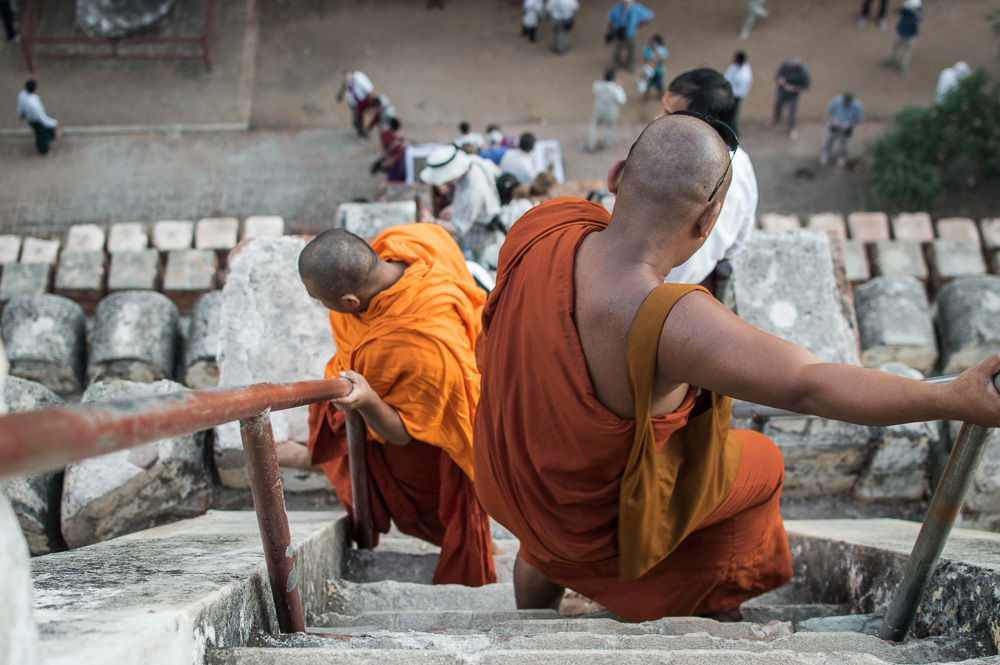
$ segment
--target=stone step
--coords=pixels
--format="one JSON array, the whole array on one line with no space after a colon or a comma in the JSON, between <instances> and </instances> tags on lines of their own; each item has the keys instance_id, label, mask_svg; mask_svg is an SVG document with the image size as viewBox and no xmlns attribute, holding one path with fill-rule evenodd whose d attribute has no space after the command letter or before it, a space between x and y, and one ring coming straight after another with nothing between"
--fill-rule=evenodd
<instances>
[{"instance_id":1,"label":"stone step","mask_svg":"<svg viewBox=\"0 0 1000 665\"><path fill-rule=\"evenodd\" d=\"M345 558L342 573L343 579L357 583L367 583L390 580L401 582L421 584L431 584L439 561L439 554L435 552L418 554L389 551L382 551L381 544L379 548L374 550L353 550L348 552ZM494 555L494 562L499 582L508 583L513 581L513 567L516 554L516 549L510 554Z\"/></svg>"},{"instance_id":2,"label":"stone step","mask_svg":"<svg viewBox=\"0 0 1000 665\"><path fill-rule=\"evenodd\" d=\"M327 610L340 614L356 615L376 611L404 611L444 609L479 611L515 610L513 583L500 583L474 588L451 584L445 585L429 585L388 580L368 583L355 583L340 579L328 582L326 605Z\"/></svg>"}]
</instances>

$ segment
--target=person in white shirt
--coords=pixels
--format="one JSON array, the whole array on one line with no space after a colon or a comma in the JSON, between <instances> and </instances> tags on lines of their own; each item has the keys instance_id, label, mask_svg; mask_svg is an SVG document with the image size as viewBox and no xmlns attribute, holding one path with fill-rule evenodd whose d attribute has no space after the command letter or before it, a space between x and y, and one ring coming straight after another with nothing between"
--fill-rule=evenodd
<instances>
[{"instance_id":1,"label":"person in white shirt","mask_svg":"<svg viewBox=\"0 0 1000 665\"><path fill-rule=\"evenodd\" d=\"M557 54L564 54L568 49L568 31L572 28L575 12L579 10L579 0L546 0L545 10L549 17L550 33L550 49Z\"/></svg>"},{"instance_id":2,"label":"person in white shirt","mask_svg":"<svg viewBox=\"0 0 1000 665\"><path fill-rule=\"evenodd\" d=\"M752 162L741 146L734 152L731 166L733 171L731 184L715 226L704 243L687 262L671 270L665 281L673 283L701 284L715 293L714 272L718 263L731 258L744 249L754 228L758 198L758 188ZM706 67L683 73L672 81L662 100L662 109L658 117L680 110L694 111L728 124L735 106L731 87L720 72Z\"/></svg>"},{"instance_id":3,"label":"person in white shirt","mask_svg":"<svg viewBox=\"0 0 1000 665\"><path fill-rule=\"evenodd\" d=\"M371 81L363 72L356 70L345 70L342 85L336 97L338 103L343 102L345 94L352 113L353 124L359 137L366 138L368 133L364 125L364 116L370 104L374 91L374 87Z\"/></svg>"},{"instance_id":4,"label":"person in white shirt","mask_svg":"<svg viewBox=\"0 0 1000 665\"><path fill-rule=\"evenodd\" d=\"M472 145L478 153L484 147L485 141L483 135L479 132L471 131L470 123L466 121L461 121L458 127L461 134L453 143L460 148L466 145Z\"/></svg>"},{"instance_id":5,"label":"person in white shirt","mask_svg":"<svg viewBox=\"0 0 1000 665\"><path fill-rule=\"evenodd\" d=\"M968 64L964 61L959 61L953 66L945 69L940 73L934 99L934 104L940 104L954 91L958 89L960 81L967 77L971 74L971 70Z\"/></svg>"},{"instance_id":6,"label":"person in white shirt","mask_svg":"<svg viewBox=\"0 0 1000 665\"><path fill-rule=\"evenodd\" d=\"M592 90L595 97L590 125L588 142L584 147L584 151L591 152L597 150L599 145L603 148L611 148L614 143L614 128L619 116L621 106L625 104L627 100L624 88L616 82L617 69L612 67L605 71L604 80L593 82ZM598 134L600 125L604 126L603 137L598 145Z\"/></svg>"},{"instance_id":7,"label":"person in white shirt","mask_svg":"<svg viewBox=\"0 0 1000 665\"><path fill-rule=\"evenodd\" d=\"M520 185L529 185L538 173L531 155L535 142L534 134L526 132L520 136L518 147L511 148L505 152L499 163L500 174L508 173L514 176Z\"/></svg>"},{"instance_id":8,"label":"person in white shirt","mask_svg":"<svg viewBox=\"0 0 1000 665\"><path fill-rule=\"evenodd\" d=\"M51 140L57 139L60 133L57 128L58 121L48 116L40 98L36 92L37 82L33 79L29 79L25 84L24 89L19 92L17 100L17 114L22 121L27 121L35 134L36 146L38 153L44 155L49 152Z\"/></svg>"},{"instance_id":9,"label":"person in white shirt","mask_svg":"<svg viewBox=\"0 0 1000 665\"><path fill-rule=\"evenodd\" d=\"M753 74L744 51L737 51L734 56L733 62L729 65L724 73L725 79L730 83L735 101L734 109L730 125L734 132L739 136L738 122L739 114L742 101L749 93L753 80Z\"/></svg>"},{"instance_id":10,"label":"person in white shirt","mask_svg":"<svg viewBox=\"0 0 1000 665\"><path fill-rule=\"evenodd\" d=\"M522 4L522 36L527 36L531 42L536 42L536 33L543 11L543 0L524 0Z\"/></svg>"}]
</instances>

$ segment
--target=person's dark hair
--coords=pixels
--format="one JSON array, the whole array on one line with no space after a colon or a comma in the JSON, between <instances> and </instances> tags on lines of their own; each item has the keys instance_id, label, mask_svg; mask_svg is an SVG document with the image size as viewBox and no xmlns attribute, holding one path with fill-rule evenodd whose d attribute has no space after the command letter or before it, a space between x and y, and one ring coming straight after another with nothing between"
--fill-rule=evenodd
<instances>
[{"instance_id":1,"label":"person's dark hair","mask_svg":"<svg viewBox=\"0 0 1000 665\"><path fill-rule=\"evenodd\" d=\"M747 57L745 51L736 51L734 58L734 62L739 65L743 64L747 61Z\"/></svg>"},{"instance_id":2,"label":"person's dark hair","mask_svg":"<svg viewBox=\"0 0 1000 665\"><path fill-rule=\"evenodd\" d=\"M501 205L507 205L512 199L513 190L518 186L518 180L513 174L507 173L503 173L497 178L496 183L498 193Z\"/></svg>"},{"instance_id":3,"label":"person's dark hair","mask_svg":"<svg viewBox=\"0 0 1000 665\"><path fill-rule=\"evenodd\" d=\"M25 84L25 90L33 94L37 87L37 82L33 79L28 79Z\"/></svg>"},{"instance_id":4,"label":"person's dark hair","mask_svg":"<svg viewBox=\"0 0 1000 665\"><path fill-rule=\"evenodd\" d=\"M486 132L488 133L494 131L494 130L499 131L500 129L499 125L495 124L488 124L486 128Z\"/></svg>"},{"instance_id":5,"label":"person's dark hair","mask_svg":"<svg viewBox=\"0 0 1000 665\"><path fill-rule=\"evenodd\" d=\"M459 129L462 134L466 134L469 133L471 126L467 121L462 121L459 125Z\"/></svg>"},{"instance_id":6,"label":"person's dark hair","mask_svg":"<svg viewBox=\"0 0 1000 665\"><path fill-rule=\"evenodd\" d=\"M379 108L383 105L380 97L376 96L369 103L370 108Z\"/></svg>"},{"instance_id":7,"label":"person's dark hair","mask_svg":"<svg viewBox=\"0 0 1000 665\"><path fill-rule=\"evenodd\" d=\"M522 151L527 152L531 152L534 146L536 140L534 135L530 132L526 132L521 135L519 139L519 147Z\"/></svg>"},{"instance_id":8,"label":"person's dark hair","mask_svg":"<svg viewBox=\"0 0 1000 665\"><path fill-rule=\"evenodd\" d=\"M615 67L609 67L604 74L605 81L613 81L616 75L617 71Z\"/></svg>"},{"instance_id":9,"label":"person's dark hair","mask_svg":"<svg viewBox=\"0 0 1000 665\"><path fill-rule=\"evenodd\" d=\"M726 123L731 124L735 106L735 99L730 85L721 73L711 68L699 68L684 73L676 77L670 84L668 88L669 92L685 99L688 105L686 109L698 112Z\"/></svg>"},{"instance_id":10,"label":"person's dark hair","mask_svg":"<svg viewBox=\"0 0 1000 665\"><path fill-rule=\"evenodd\" d=\"M651 36L651 41L657 44L662 45L664 43L661 35L659 34L655 34Z\"/></svg>"},{"instance_id":11,"label":"person's dark hair","mask_svg":"<svg viewBox=\"0 0 1000 665\"><path fill-rule=\"evenodd\" d=\"M842 102L845 107L849 106L853 103L854 99L853 93L849 91L845 91L842 95Z\"/></svg>"},{"instance_id":12,"label":"person's dark hair","mask_svg":"<svg viewBox=\"0 0 1000 665\"><path fill-rule=\"evenodd\" d=\"M390 129L394 131L398 131L401 127L401 122L396 118L394 117L389 120L389 125Z\"/></svg>"}]
</instances>

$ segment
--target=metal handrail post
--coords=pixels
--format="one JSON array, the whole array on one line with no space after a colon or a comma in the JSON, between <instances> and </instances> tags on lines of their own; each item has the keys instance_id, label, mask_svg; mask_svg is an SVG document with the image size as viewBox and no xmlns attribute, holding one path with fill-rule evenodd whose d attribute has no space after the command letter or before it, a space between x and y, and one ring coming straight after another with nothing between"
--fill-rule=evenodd
<instances>
[{"instance_id":1,"label":"metal handrail post","mask_svg":"<svg viewBox=\"0 0 1000 665\"><path fill-rule=\"evenodd\" d=\"M371 514L367 462L367 428L363 417L355 410L349 410L345 412L353 510L353 538L360 549L371 549L374 545L371 523Z\"/></svg>"},{"instance_id":2,"label":"metal handrail post","mask_svg":"<svg viewBox=\"0 0 1000 665\"><path fill-rule=\"evenodd\" d=\"M240 421L240 426L254 506L258 521L279 628L282 633L305 632L305 621L291 541L290 531L283 497L280 473L269 413L265 413Z\"/></svg>"},{"instance_id":3,"label":"metal handrail post","mask_svg":"<svg viewBox=\"0 0 1000 665\"><path fill-rule=\"evenodd\" d=\"M903 579L896 592L879 632L879 637L884 640L898 642L904 639L960 511L993 432L993 428L964 423L935 493L905 569ZM1000 390L999 376L994 378L994 383Z\"/></svg>"}]
</instances>

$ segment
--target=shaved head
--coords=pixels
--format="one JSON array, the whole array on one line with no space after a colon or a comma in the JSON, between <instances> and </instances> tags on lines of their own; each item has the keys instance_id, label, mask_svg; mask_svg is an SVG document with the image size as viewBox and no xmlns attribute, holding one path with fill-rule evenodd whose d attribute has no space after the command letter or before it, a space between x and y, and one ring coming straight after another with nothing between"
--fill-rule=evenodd
<instances>
[{"instance_id":1,"label":"shaved head","mask_svg":"<svg viewBox=\"0 0 1000 665\"><path fill-rule=\"evenodd\" d=\"M357 293L370 287L376 278L377 268L380 259L372 249L362 238L343 229L331 229L315 237L302 251L299 258L299 268L300 276L310 289L311 293L322 300L333 301L348 293Z\"/></svg>"}]
</instances>

